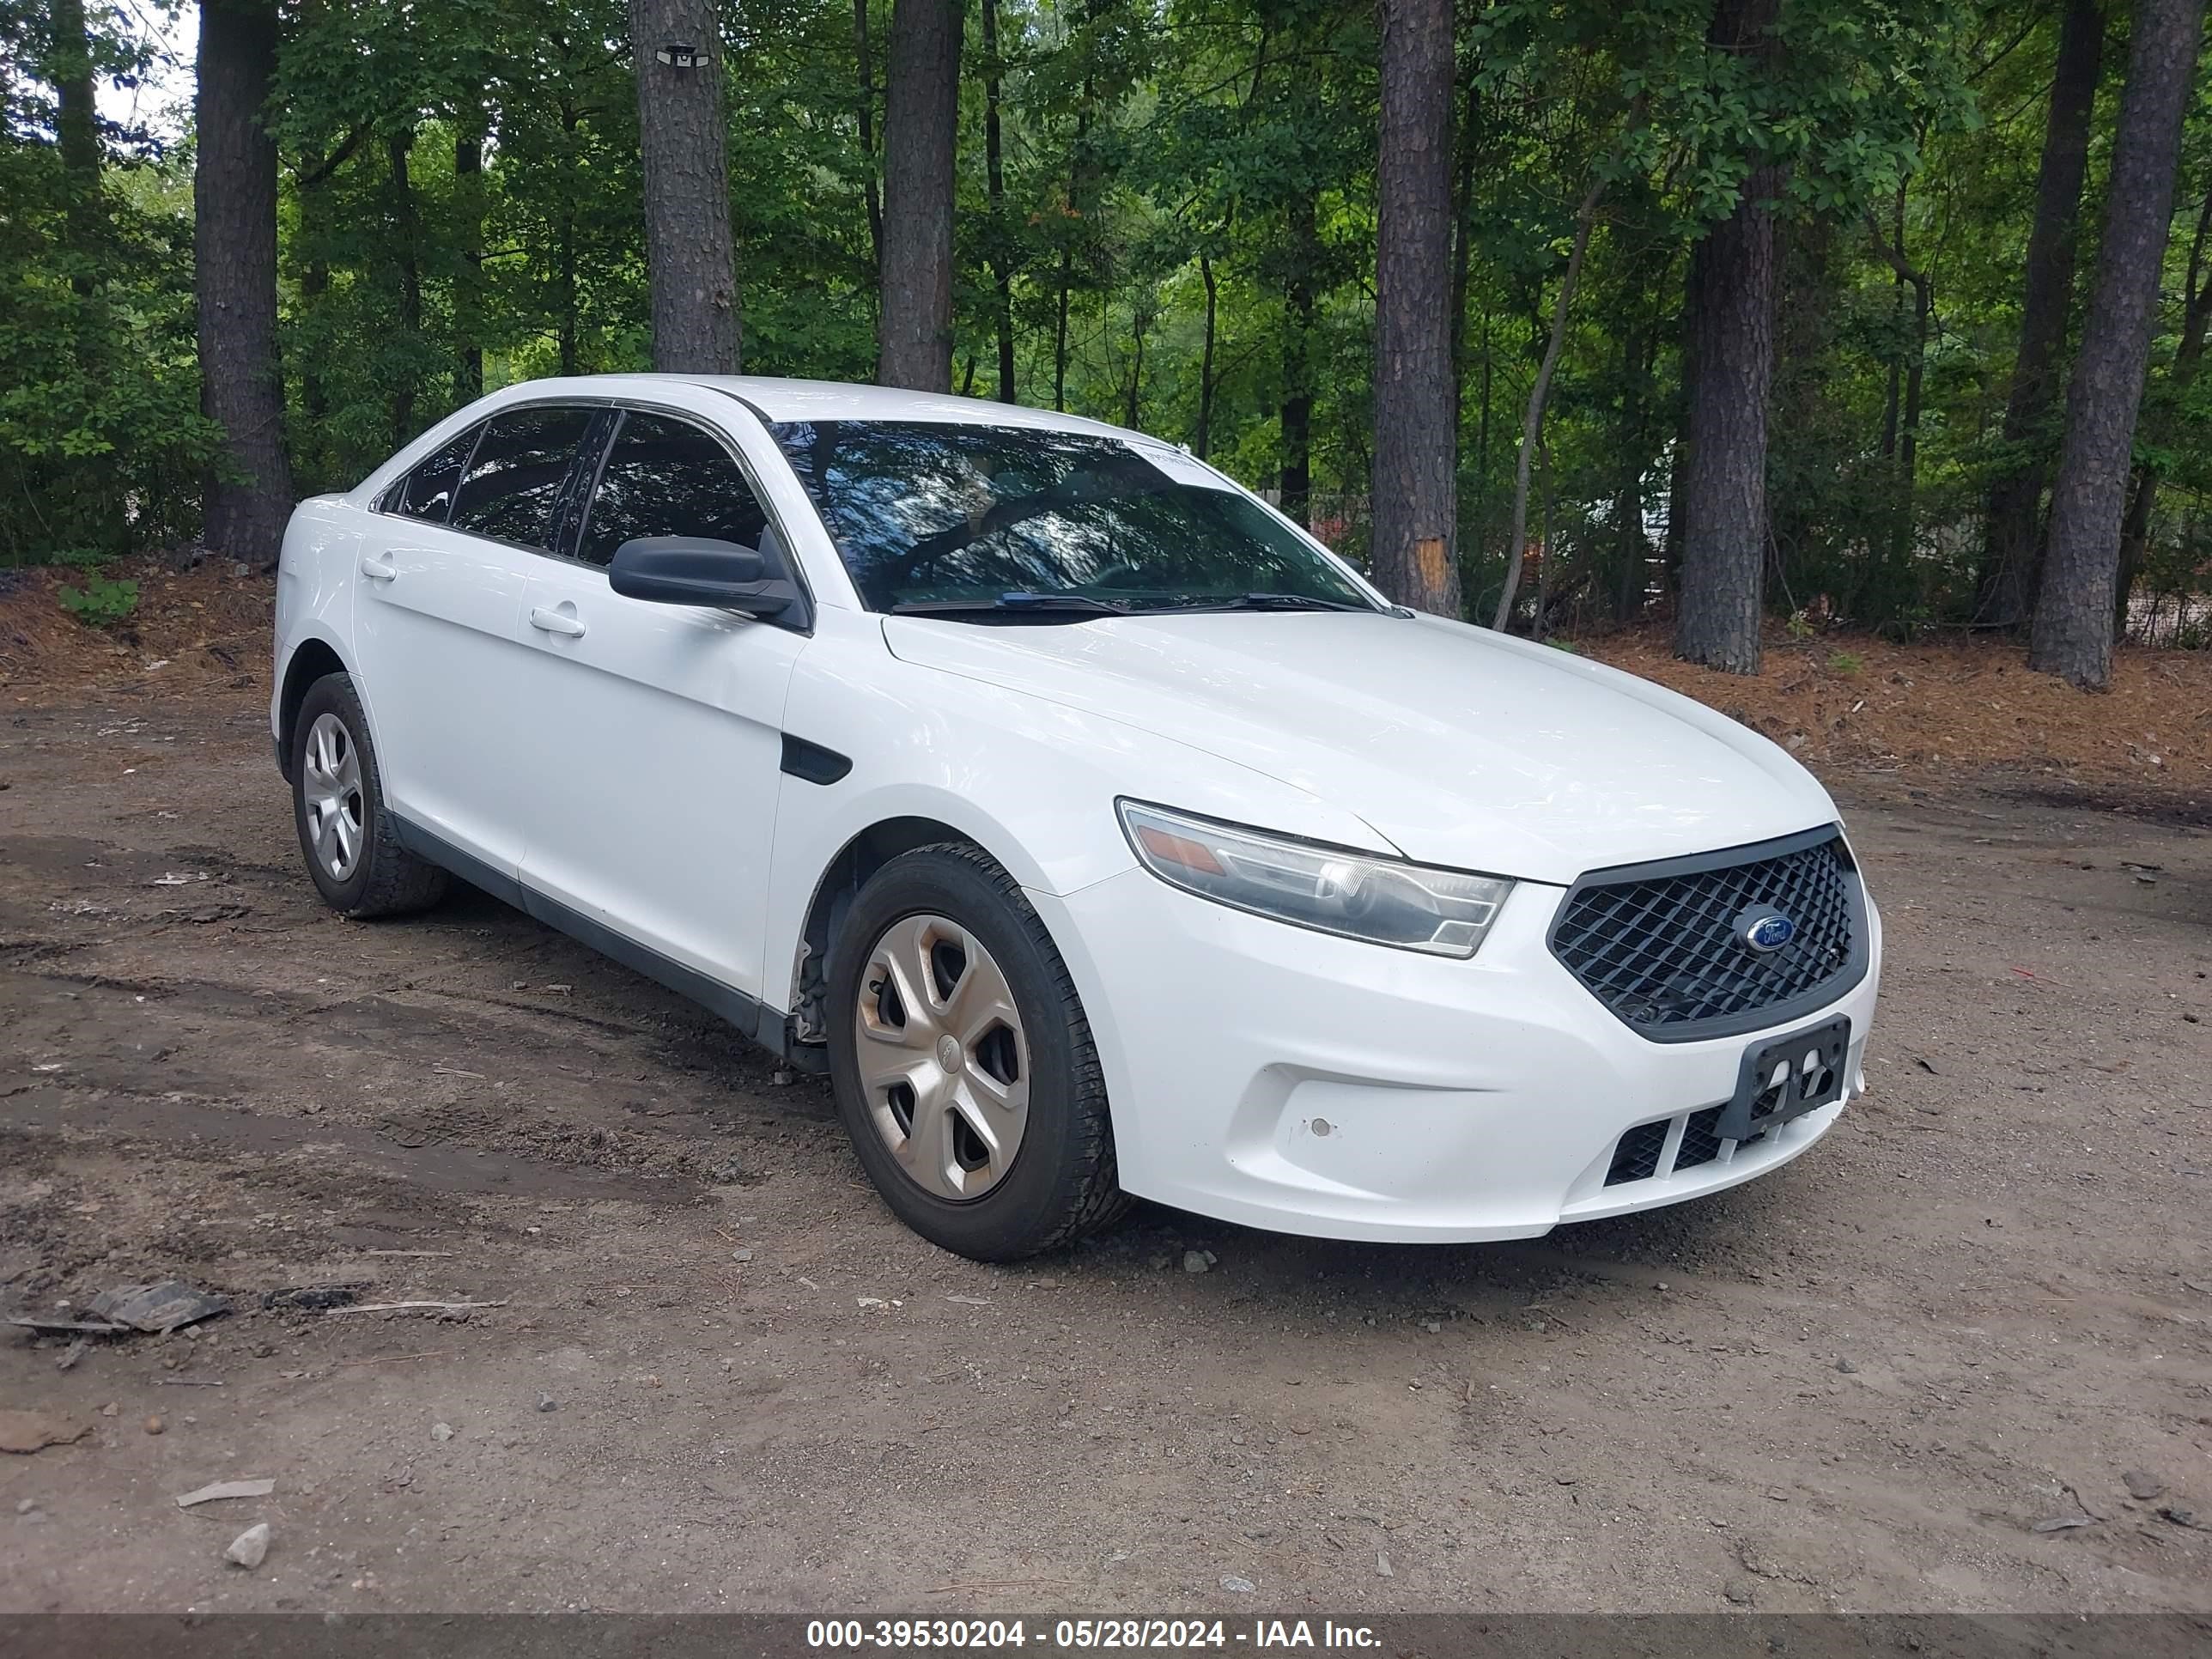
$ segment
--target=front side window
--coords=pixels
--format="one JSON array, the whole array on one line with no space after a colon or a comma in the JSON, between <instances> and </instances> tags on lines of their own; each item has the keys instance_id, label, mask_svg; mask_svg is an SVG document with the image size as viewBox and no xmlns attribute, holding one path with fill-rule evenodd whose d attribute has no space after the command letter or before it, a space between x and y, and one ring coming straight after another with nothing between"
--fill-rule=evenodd
<instances>
[{"instance_id":1,"label":"front side window","mask_svg":"<svg viewBox=\"0 0 2212 1659\"><path fill-rule=\"evenodd\" d=\"M550 547L557 499L595 412L592 408L514 409L494 416L478 442L453 507L450 522L453 527L542 550Z\"/></svg>"},{"instance_id":2,"label":"front side window","mask_svg":"<svg viewBox=\"0 0 2212 1659\"><path fill-rule=\"evenodd\" d=\"M720 441L704 429L684 420L641 411L626 413L592 497L577 556L590 563L605 567L624 542L637 538L680 536L725 541L757 550L763 547L767 516L752 487Z\"/></svg>"},{"instance_id":3,"label":"front side window","mask_svg":"<svg viewBox=\"0 0 2212 1659\"><path fill-rule=\"evenodd\" d=\"M772 428L792 467L815 501L864 600L873 610L1054 603L1135 611L1221 609L1268 603L1372 611L1375 604L1330 560L1259 505L1175 452L1086 434L984 425L848 421L780 423Z\"/></svg>"},{"instance_id":4,"label":"front side window","mask_svg":"<svg viewBox=\"0 0 2212 1659\"><path fill-rule=\"evenodd\" d=\"M437 523L447 523L456 489L483 428L481 422L438 449L413 469L386 495L386 510L403 516Z\"/></svg>"}]
</instances>

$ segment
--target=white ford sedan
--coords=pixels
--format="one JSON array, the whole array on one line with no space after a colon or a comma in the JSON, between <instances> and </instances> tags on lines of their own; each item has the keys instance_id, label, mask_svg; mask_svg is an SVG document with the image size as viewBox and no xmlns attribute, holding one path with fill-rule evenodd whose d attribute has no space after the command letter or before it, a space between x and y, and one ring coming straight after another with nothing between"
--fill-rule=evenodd
<instances>
[{"instance_id":1,"label":"white ford sedan","mask_svg":"<svg viewBox=\"0 0 2212 1659\"><path fill-rule=\"evenodd\" d=\"M787 380L635 375L516 385L453 415L349 491L302 504L283 549L271 720L309 873L329 904L356 918L420 910L456 875L697 1000L796 1066L827 1073L860 1160L896 1214L939 1245L982 1260L1019 1258L1098 1226L1133 1194L1255 1226L1342 1238L1498 1240L1717 1191L1790 1161L1830 1129L1856 1089L1880 962L1880 926L1827 794L1776 745L1692 701L1571 655L1392 606L1344 562L1224 476L1170 445L1091 422L967 399Z\"/></svg>"}]
</instances>

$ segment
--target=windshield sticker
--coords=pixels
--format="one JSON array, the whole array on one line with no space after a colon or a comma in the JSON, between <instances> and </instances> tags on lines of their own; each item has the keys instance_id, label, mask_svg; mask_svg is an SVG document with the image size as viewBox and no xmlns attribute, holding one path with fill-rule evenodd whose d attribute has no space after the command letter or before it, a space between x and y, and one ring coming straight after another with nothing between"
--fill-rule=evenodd
<instances>
[{"instance_id":1,"label":"windshield sticker","mask_svg":"<svg viewBox=\"0 0 2212 1659\"><path fill-rule=\"evenodd\" d=\"M1181 451L1144 446L1132 446L1140 456L1173 483L1218 491L1225 491L1233 488L1208 466Z\"/></svg>"}]
</instances>

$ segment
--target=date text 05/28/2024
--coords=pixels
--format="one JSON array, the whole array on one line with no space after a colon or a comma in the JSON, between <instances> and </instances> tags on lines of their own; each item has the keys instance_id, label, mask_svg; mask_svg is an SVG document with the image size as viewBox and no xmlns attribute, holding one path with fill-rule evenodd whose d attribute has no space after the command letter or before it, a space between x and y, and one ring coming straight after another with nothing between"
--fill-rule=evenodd
<instances>
[{"instance_id":1,"label":"date text 05/28/2024","mask_svg":"<svg viewBox=\"0 0 2212 1659\"><path fill-rule=\"evenodd\" d=\"M1268 1650L1365 1650L1380 1644L1371 1626L1324 1620L1259 1619L1240 1624L1218 1619L1111 1618L1042 1620L823 1620L808 1621L805 1645L811 1650L945 1649L985 1652L1038 1646L1048 1650L1228 1649Z\"/></svg>"}]
</instances>

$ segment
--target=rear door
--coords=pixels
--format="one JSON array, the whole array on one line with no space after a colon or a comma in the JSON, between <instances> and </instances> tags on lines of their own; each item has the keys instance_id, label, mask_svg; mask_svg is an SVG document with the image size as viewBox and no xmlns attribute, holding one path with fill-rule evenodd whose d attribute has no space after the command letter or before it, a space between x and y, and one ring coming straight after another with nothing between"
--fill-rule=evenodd
<instances>
[{"instance_id":1,"label":"rear door","mask_svg":"<svg viewBox=\"0 0 2212 1659\"><path fill-rule=\"evenodd\" d=\"M525 884L586 919L750 998L760 993L769 855L781 773L782 709L794 662L807 640L787 627L724 611L632 600L612 592L605 568L626 539L679 534L737 543L791 561L733 441L705 422L673 412L633 409L622 413L576 533L557 556L537 559L524 596L522 635L531 665L522 692L533 720L556 734L558 755L530 772Z\"/></svg>"},{"instance_id":2,"label":"rear door","mask_svg":"<svg viewBox=\"0 0 2212 1659\"><path fill-rule=\"evenodd\" d=\"M516 769L529 765L532 732L515 699L514 683L525 658L519 639L521 603L532 559L543 557L561 528L586 436L604 411L574 404L506 409L441 447L380 500L377 531L365 539L359 568L356 647L387 800L397 814L509 878L520 870L523 824Z\"/></svg>"}]
</instances>

